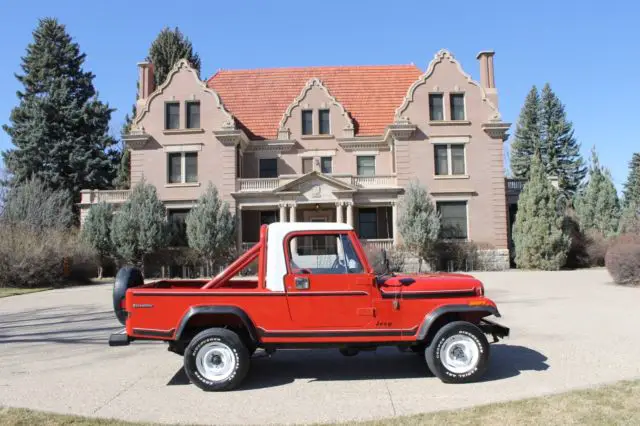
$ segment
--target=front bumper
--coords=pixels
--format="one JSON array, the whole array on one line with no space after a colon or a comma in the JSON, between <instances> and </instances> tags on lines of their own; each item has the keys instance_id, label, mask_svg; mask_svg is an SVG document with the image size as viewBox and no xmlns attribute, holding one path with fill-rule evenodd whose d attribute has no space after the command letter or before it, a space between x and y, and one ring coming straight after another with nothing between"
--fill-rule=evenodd
<instances>
[{"instance_id":1,"label":"front bumper","mask_svg":"<svg viewBox=\"0 0 640 426\"><path fill-rule=\"evenodd\" d=\"M119 332L111 334L109 338L109 346L125 346L130 344L130 343L133 339L128 336L126 332L126 328L119 331Z\"/></svg>"},{"instance_id":2,"label":"front bumper","mask_svg":"<svg viewBox=\"0 0 640 426\"><path fill-rule=\"evenodd\" d=\"M482 319L479 324L479 328L486 334L491 335L494 339L492 343L498 342L500 338L504 338L509 336L510 332L509 328L492 321L486 319Z\"/></svg>"}]
</instances>

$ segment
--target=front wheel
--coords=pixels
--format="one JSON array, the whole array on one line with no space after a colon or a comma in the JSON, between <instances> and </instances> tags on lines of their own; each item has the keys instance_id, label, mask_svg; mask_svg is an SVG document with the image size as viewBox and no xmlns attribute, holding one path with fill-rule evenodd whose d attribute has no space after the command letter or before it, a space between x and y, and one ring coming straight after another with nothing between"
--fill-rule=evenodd
<instances>
[{"instance_id":1,"label":"front wheel","mask_svg":"<svg viewBox=\"0 0 640 426\"><path fill-rule=\"evenodd\" d=\"M227 329L217 328L213 328L202 331L191 340L184 353L184 368L187 376L193 384L206 391L224 391L233 389L240 384L248 372L250 360L249 352L239 336L235 333Z\"/></svg>"},{"instance_id":2,"label":"front wheel","mask_svg":"<svg viewBox=\"0 0 640 426\"><path fill-rule=\"evenodd\" d=\"M425 350L425 356L428 367L443 383L466 383L473 382L482 377L488 368L489 352L489 344L483 332L475 325L461 320L444 325L437 333L431 343Z\"/></svg>"}]
</instances>

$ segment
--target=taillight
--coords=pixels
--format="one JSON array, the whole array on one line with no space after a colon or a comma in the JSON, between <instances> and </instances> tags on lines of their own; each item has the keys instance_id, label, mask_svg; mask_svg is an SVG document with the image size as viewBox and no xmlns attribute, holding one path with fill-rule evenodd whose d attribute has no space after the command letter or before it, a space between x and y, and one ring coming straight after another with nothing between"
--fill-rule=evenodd
<instances>
[{"instance_id":1,"label":"taillight","mask_svg":"<svg viewBox=\"0 0 640 426\"><path fill-rule=\"evenodd\" d=\"M475 292L477 296L484 296L484 286L481 284L475 288Z\"/></svg>"}]
</instances>

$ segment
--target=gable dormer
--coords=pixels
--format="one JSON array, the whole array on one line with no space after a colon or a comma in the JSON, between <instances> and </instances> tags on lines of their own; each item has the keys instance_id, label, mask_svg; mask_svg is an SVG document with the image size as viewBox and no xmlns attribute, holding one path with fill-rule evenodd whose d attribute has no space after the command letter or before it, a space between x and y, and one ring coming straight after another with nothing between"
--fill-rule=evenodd
<instances>
[{"instance_id":1,"label":"gable dormer","mask_svg":"<svg viewBox=\"0 0 640 426\"><path fill-rule=\"evenodd\" d=\"M128 140L132 140L136 136L153 135L157 140L159 135L165 136L163 140L168 141L171 135L197 134L214 131L220 129L235 129L235 122L233 117L225 108L218 94L199 79L198 72L184 59L176 63L160 86L156 88L153 81L153 65L147 62L139 63L139 96L136 106L136 114Z\"/></svg>"},{"instance_id":2,"label":"gable dormer","mask_svg":"<svg viewBox=\"0 0 640 426\"><path fill-rule=\"evenodd\" d=\"M472 79L462 68L460 64L449 51L444 49L437 52L426 71L410 86L402 103L395 111L396 120L406 120L423 128L427 134L440 126L483 126L490 125L495 127L497 123L502 123L501 117L497 107L497 91L494 84L493 69L493 57L489 62L486 54L478 57L485 68L481 70L484 86ZM490 74L487 68L491 64Z\"/></svg>"},{"instance_id":3,"label":"gable dormer","mask_svg":"<svg viewBox=\"0 0 640 426\"><path fill-rule=\"evenodd\" d=\"M354 137L354 126L353 121L344 107L329 91L318 78L311 78L305 85L300 93L287 108L279 124L278 133L278 139L320 139L350 137Z\"/></svg>"}]
</instances>

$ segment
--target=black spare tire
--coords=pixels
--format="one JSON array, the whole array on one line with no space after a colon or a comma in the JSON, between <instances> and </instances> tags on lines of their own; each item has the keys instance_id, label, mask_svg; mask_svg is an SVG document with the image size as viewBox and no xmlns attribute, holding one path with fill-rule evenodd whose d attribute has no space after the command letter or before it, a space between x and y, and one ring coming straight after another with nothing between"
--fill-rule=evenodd
<instances>
[{"instance_id":1,"label":"black spare tire","mask_svg":"<svg viewBox=\"0 0 640 426\"><path fill-rule=\"evenodd\" d=\"M127 315L125 310L122 306L122 302L125 297L127 289L140 286L144 284L144 279L142 273L137 267L127 266L120 269L117 273L113 289L113 306L115 315L121 324L125 325Z\"/></svg>"}]
</instances>

